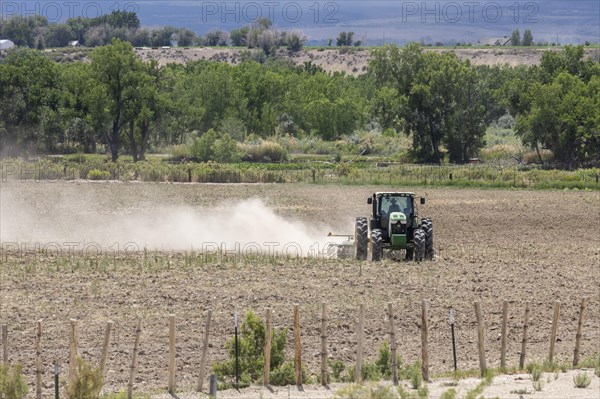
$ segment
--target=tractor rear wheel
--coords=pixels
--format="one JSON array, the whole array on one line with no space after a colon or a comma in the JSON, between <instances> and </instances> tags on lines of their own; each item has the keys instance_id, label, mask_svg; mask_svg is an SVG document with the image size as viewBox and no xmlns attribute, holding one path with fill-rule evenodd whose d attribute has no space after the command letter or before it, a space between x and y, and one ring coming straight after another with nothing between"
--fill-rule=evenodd
<instances>
[{"instance_id":1,"label":"tractor rear wheel","mask_svg":"<svg viewBox=\"0 0 600 399\"><path fill-rule=\"evenodd\" d=\"M374 229L371 234L371 247L372 261L381 261L383 257L383 250L382 231L379 229Z\"/></svg>"},{"instance_id":2,"label":"tractor rear wheel","mask_svg":"<svg viewBox=\"0 0 600 399\"><path fill-rule=\"evenodd\" d=\"M426 246L425 237L425 233L421 228L415 230L414 235L414 259L417 263L423 260L425 255L425 244Z\"/></svg>"},{"instance_id":3,"label":"tractor rear wheel","mask_svg":"<svg viewBox=\"0 0 600 399\"><path fill-rule=\"evenodd\" d=\"M368 252L368 227L367 218L361 217L356 218L355 233L355 239L356 251L355 256L357 260L366 260Z\"/></svg>"},{"instance_id":4,"label":"tractor rear wheel","mask_svg":"<svg viewBox=\"0 0 600 399\"><path fill-rule=\"evenodd\" d=\"M432 220L429 218L424 218L422 221L422 228L425 234L425 253L424 255L425 259L433 259L434 255L433 240L433 229Z\"/></svg>"}]
</instances>

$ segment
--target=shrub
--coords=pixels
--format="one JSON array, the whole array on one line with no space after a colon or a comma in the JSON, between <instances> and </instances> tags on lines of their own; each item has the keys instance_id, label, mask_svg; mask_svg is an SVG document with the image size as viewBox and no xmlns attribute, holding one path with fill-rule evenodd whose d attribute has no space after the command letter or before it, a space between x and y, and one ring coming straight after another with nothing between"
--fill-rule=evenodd
<instances>
[{"instance_id":1,"label":"shrub","mask_svg":"<svg viewBox=\"0 0 600 399\"><path fill-rule=\"evenodd\" d=\"M344 387L337 391L334 398L347 399L395 399L398 397L391 386L376 385L372 386L364 386L356 384L351 384Z\"/></svg>"},{"instance_id":2,"label":"shrub","mask_svg":"<svg viewBox=\"0 0 600 399\"><path fill-rule=\"evenodd\" d=\"M345 364L340 360L335 360L335 361L329 363L331 371L330 378L330 382L337 382L341 381L342 375L342 373L345 369Z\"/></svg>"},{"instance_id":3,"label":"shrub","mask_svg":"<svg viewBox=\"0 0 600 399\"><path fill-rule=\"evenodd\" d=\"M243 144L239 146L243 154L242 156L242 160L252 162L279 162L287 160L287 153L283 147L279 144L271 141L263 141L258 144Z\"/></svg>"},{"instance_id":4,"label":"shrub","mask_svg":"<svg viewBox=\"0 0 600 399\"><path fill-rule=\"evenodd\" d=\"M171 159L174 160L179 161L191 157L191 149L189 145L186 145L182 144L180 145L174 145L169 147L168 150Z\"/></svg>"},{"instance_id":5,"label":"shrub","mask_svg":"<svg viewBox=\"0 0 600 399\"><path fill-rule=\"evenodd\" d=\"M217 140L214 144L214 160L218 162L225 163L234 163L239 162L241 158L240 153L237 147L237 142L226 133L222 138Z\"/></svg>"},{"instance_id":6,"label":"shrub","mask_svg":"<svg viewBox=\"0 0 600 399\"><path fill-rule=\"evenodd\" d=\"M271 385L278 386L295 385L296 381L295 376L295 366L293 362L286 362L271 372L269 377ZM302 365L302 379L303 383L308 384L312 382L310 377L305 366L306 365Z\"/></svg>"},{"instance_id":7,"label":"shrub","mask_svg":"<svg viewBox=\"0 0 600 399\"><path fill-rule=\"evenodd\" d=\"M590 377L587 373L583 372L584 373L577 373L573 378L574 383L576 388L586 388L590 385L591 381Z\"/></svg>"},{"instance_id":8,"label":"shrub","mask_svg":"<svg viewBox=\"0 0 600 399\"><path fill-rule=\"evenodd\" d=\"M110 172L102 170L96 169L92 169L88 171L87 178L89 180L106 180L110 179Z\"/></svg>"},{"instance_id":9,"label":"shrub","mask_svg":"<svg viewBox=\"0 0 600 399\"><path fill-rule=\"evenodd\" d=\"M76 360L76 366L74 370L74 375L66 389L68 399L98 399L104 382L103 376L99 368L97 369L92 368L90 364L78 357Z\"/></svg>"},{"instance_id":10,"label":"shrub","mask_svg":"<svg viewBox=\"0 0 600 399\"><path fill-rule=\"evenodd\" d=\"M22 374L22 365L17 365L12 367L4 365L0 367L0 393L2 393L4 398L9 399L20 399L25 397L28 392L28 386Z\"/></svg>"},{"instance_id":11,"label":"shrub","mask_svg":"<svg viewBox=\"0 0 600 399\"><path fill-rule=\"evenodd\" d=\"M543 370L540 368L535 367L531 373L533 382L534 381L539 381L541 378Z\"/></svg>"},{"instance_id":12,"label":"shrub","mask_svg":"<svg viewBox=\"0 0 600 399\"><path fill-rule=\"evenodd\" d=\"M411 387L414 389L418 389L421 385L423 381L422 374L421 370L419 368L413 367L410 372L410 379Z\"/></svg>"},{"instance_id":13,"label":"shrub","mask_svg":"<svg viewBox=\"0 0 600 399\"><path fill-rule=\"evenodd\" d=\"M387 342L383 342L385 343L379 348L379 354L378 358L375 363L380 374L380 375L386 379L390 379L392 375L391 362L391 353Z\"/></svg>"},{"instance_id":14,"label":"shrub","mask_svg":"<svg viewBox=\"0 0 600 399\"><path fill-rule=\"evenodd\" d=\"M239 368L240 374L246 373L251 381L261 381L264 365L265 323L249 309L241 326L238 344L239 352ZM271 369L274 373L283 363L284 359L285 346L287 338L287 328L280 331L273 331L273 335L271 343ZM222 381L235 375L235 341L233 337L226 345L229 350L230 358L223 362L217 363L213 365L213 370Z\"/></svg>"},{"instance_id":15,"label":"shrub","mask_svg":"<svg viewBox=\"0 0 600 399\"><path fill-rule=\"evenodd\" d=\"M453 388L446 391L441 395L440 399L456 399L457 393L457 391Z\"/></svg>"},{"instance_id":16,"label":"shrub","mask_svg":"<svg viewBox=\"0 0 600 399\"><path fill-rule=\"evenodd\" d=\"M402 386L398 386L398 388L397 389L401 399L425 399L429 397L429 391L427 386L423 386L419 388L418 388L416 393L412 393L408 391L405 390Z\"/></svg>"},{"instance_id":17,"label":"shrub","mask_svg":"<svg viewBox=\"0 0 600 399\"><path fill-rule=\"evenodd\" d=\"M191 153L193 157L200 161L205 162L209 161L214 159L214 149L215 143L217 139L217 134L213 129L209 129L209 130L199 137L194 140L191 147Z\"/></svg>"}]
</instances>

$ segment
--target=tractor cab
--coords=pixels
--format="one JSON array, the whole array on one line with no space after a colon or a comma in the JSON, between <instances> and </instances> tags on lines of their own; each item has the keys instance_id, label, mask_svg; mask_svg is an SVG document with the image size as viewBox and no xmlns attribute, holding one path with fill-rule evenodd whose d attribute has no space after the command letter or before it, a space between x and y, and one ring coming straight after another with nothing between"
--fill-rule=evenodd
<instances>
[{"instance_id":1,"label":"tractor cab","mask_svg":"<svg viewBox=\"0 0 600 399\"><path fill-rule=\"evenodd\" d=\"M416 207L414 201L415 197L414 193L375 193L373 196L368 198L368 203L373 206L371 221L371 229L381 229L384 237L388 237L396 230L401 230L402 234L406 234L406 229L418 224Z\"/></svg>"}]
</instances>

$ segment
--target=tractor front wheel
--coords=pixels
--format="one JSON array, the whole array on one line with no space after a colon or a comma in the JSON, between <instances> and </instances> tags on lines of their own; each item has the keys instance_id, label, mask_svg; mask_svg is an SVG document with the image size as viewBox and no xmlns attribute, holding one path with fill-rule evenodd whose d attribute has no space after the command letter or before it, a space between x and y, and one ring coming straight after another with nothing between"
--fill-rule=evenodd
<instances>
[{"instance_id":1,"label":"tractor front wheel","mask_svg":"<svg viewBox=\"0 0 600 399\"><path fill-rule=\"evenodd\" d=\"M414 235L414 259L417 263L423 260L425 256L425 244L426 246L425 237L425 231L419 228L415 230Z\"/></svg>"},{"instance_id":2,"label":"tractor front wheel","mask_svg":"<svg viewBox=\"0 0 600 399\"><path fill-rule=\"evenodd\" d=\"M368 229L367 218L361 217L356 219L355 232L355 239L356 251L355 256L357 260L366 260L368 252Z\"/></svg>"},{"instance_id":3,"label":"tractor front wheel","mask_svg":"<svg viewBox=\"0 0 600 399\"><path fill-rule=\"evenodd\" d=\"M381 261L383 257L383 250L382 231L379 229L374 229L371 234L371 247L372 261Z\"/></svg>"}]
</instances>

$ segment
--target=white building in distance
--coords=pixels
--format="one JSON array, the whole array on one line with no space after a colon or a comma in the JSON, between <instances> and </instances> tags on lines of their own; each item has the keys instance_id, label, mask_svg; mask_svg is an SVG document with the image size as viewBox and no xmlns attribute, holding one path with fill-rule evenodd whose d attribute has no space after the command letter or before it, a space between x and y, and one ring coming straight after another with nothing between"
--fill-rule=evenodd
<instances>
[{"instance_id":1,"label":"white building in distance","mask_svg":"<svg viewBox=\"0 0 600 399\"><path fill-rule=\"evenodd\" d=\"M0 40L0 50L6 50L14 47L16 45L10 40L6 40L2 39L4 40Z\"/></svg>"}]
</instances>

